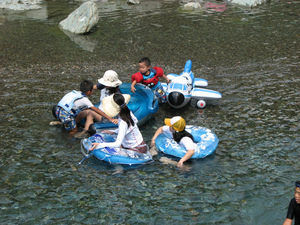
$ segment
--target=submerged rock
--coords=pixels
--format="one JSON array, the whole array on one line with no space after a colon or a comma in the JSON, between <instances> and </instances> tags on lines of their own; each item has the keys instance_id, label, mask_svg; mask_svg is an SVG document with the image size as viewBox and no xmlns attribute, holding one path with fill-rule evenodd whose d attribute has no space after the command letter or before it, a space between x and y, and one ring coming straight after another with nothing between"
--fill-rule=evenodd
<instances>
[{"instance_id":1,"label":"submerged rock","mask_svg":"<svg viewBox=\"0 0 300 225\"><path fill-rule=\"evenodd\" d=\"M186 10L192 10L196 9L197 10L202 8L200 3L198 2L191 2L184 4L183 8Z\"/></svg>"},{"instance_id":2,"label":"submerged rock","mask_svg":"<svg viewBox=\"0 0 300 225\"><path fill-rule=\"evenodd\" d=\"M99 20L98 9L96 3L91 1L89 1L84 3L78 8L74 11L64 20L59 23L59 24L63 30L64 29L76 34L83 34L88 32L97 24Z\"/></svg>"},{"instance_id":3,"label":"submerged rock","mask_svg":"<svg viewBox=\"0 0 300 225\"><path fill-rule=\"evenodd\" d=\"M41 0L0 0L0 8L4 9L17 10L26 10L39 9L42 7L37 4L39 4L43 1Z\"/></svg>"},{"instance_id":4,"label":"submerged rock","mask_svg":"<svg viewBox=\"0 0 300 225\"><path fill-rule=\"evenodd\" d=\"M138 0L127 0L127 3L130 4L136 5L140 4L140 1Z\"/></svg>"},{"instance_id":5,"label":"submerged rock","mask_svg":"<svg viewBox=\"0 0 300 225\"><path fill-rule=\"evenodd\" d=\"M267 2L267 0L230 0L229 2L233 4L236 4L246 6L253 7L263 4Z\"/></svg>"}]
</instances>

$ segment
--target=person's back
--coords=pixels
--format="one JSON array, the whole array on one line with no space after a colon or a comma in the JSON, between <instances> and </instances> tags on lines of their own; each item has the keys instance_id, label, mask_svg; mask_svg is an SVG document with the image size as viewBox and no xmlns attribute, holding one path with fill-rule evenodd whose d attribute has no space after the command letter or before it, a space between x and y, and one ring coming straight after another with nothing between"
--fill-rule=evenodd
<instances>
[{"instance_id":1,"label":"person's back","mask_svg":"<svg viewBox=\"0 0 300 225\"><path fill-rule=\"evenodd\" d=\"M66 130L70 131L76 128L76 121L75 119L80 113L83 109L92 107L94 105L89 101L88 97L92 94L93 83L91 81L85 80L80 84L80 92L74 90L68 93L62 98L58 104L58 106L56 112L57 117L62 123Z\"/></svg>"},{"instance_id":2,"label":"person's back","mask_svg":"<svg viewBox=\"0 0 300 225\"><path fill-rule=\"evenodd\" d=\"M73 132L71 133L77 132L73 137L78 138L83 138L87 136L89 127L94 121L101 121L102 117L104 117L115 123L118 121L108 116L102 111L94 106L88 98L93 94L93 83L88 80L84 80L80 85L80 92L76 91L72 91L65 95L60 101L57 108L56 113L57 117L63 125L65 129ZM82 132L78 132L77 126L77 125L82 119L86 119L84 130Z\"/></svg>"},{"instance_id":3,"label":"person's back","mask_svg":"<svg viewBox=\"0 0 300 225\"><path fill-rule=\"evenodd\" d=\"M145 153L149 150L143 139L142 135L137 126L137 119L129 109L127 105L131 96L127 94L114 94L103 99L104 112L113 117L119 114L118 125L118 129L111 131L104 131L110 133L114 133L118 134L117 138L115 142L103 143L97 143L93 144L93 148L89 150L94 150L97 146L101 148L106 147L118 148L120 147L136 151L141 153Z\"/></svg>"}]
</instances>

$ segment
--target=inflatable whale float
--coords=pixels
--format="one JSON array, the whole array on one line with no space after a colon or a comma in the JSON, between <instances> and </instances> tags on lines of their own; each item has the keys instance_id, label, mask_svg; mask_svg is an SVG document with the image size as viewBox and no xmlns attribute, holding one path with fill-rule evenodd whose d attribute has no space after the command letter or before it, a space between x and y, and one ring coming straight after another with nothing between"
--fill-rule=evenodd
<instances>
[{"instance_id":1,"label":"inflatable whale float","mask_svg":"<svg viewBox=\"0 0 300 225\"><path fill-rule=\"evenodd\" d=\"M188 60L185 65L184 70L180 75L174 74L169 74L166 76L170 79L170 83L161 83L166 93L166 98L169 105L174 108L181 108L187 105L191 101L192 105L195 105L200 108L204 108L208 102L215 101L222 98L222 94L216 91L204 88L202 87L206 87L208 84L207 80L200 78L195 78L193 72L191 71L192 65L192 61Z\"/></svg>"}]
</instances>

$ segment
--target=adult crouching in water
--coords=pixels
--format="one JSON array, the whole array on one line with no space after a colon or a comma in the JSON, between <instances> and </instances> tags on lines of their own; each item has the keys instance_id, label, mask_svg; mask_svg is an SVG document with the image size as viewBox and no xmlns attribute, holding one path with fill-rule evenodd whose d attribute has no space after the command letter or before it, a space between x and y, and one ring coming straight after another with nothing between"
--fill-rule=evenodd
<instances>
[{"instance_id":1,"label":"adult crouching in water","mask_svg":"<svg viewBox=\"0 0 300 225\"><path fill-rule=\"evenodd\" d=\"M144 141L141 133L137 125L138 120L129 109L127 105L130 99L130 95L126 94L115 93L114 95L103 98L103 104L104 112L111 117L114 117L118 115L118 129L114 130L108 130L102 131L107 133L114 134L114 133L118 134L115 142L103 143L93 143L90 152L96 148L110 147L115 148L119 147L132 150L141 153L146 153L148 150L148 148Z\"/></svg>"},{"instance_id":2,"label":"adult crouching in water","mask_svg":"<svg viewBox=\"0 0 300 225\"><path fill-rule=\"evenodd\" d=\"M155 140L160 133L169 133L177 143L179 143L183 145L187 151L185 155L181 158L177 164L177 167L181 168L183 167L183 163L192 157L195 151L195 145L193 137L190 133L185 130L186 123L184 119L180 116L176 116L172 118L166 118L164 122L165 122L166 125L159 128L157 130L152 138L151 143L151 147L155 147Z\"/></svg>"}]
</instances>

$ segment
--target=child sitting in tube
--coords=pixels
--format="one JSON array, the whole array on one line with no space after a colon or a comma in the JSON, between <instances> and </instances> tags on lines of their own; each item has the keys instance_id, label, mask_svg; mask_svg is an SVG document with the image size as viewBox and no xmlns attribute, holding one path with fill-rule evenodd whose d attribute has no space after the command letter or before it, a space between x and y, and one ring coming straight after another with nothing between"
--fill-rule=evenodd
<instances>
[{"instance_id":1,"label":"child sitting in tube","mask_svg":"<svg viewBox=\"0 0 300 225\"><path fill-rule=\"evenodd\" d=\"M117 93L103 99L103 104L104 112L108 115L112 117L118 116L118 129L114 130L106 130L101 132L112 134L117 134L117 138L115 142L103 143L92 143L92 148L88 150L92 151L96 148L102 148L106 147L119 148L119 147L139 152L140 153L146 153L148 150L148 146L147 146L137 125L138 120L137 119L127 106L130 99L130 95Z\"/></svg>"},{"instance_id":2,"label":"child sitting in tube","mask_svg":"<svg viewBox=\"0 0 300 225\"><path fill-rule=\"evenodd\" d=\"M180 116L176 116L172 118L166 118L164 121L166 125L159 128L157 130L152 138L151 143L151 147L155 147L155 140L160 133L169 133L177 143L179 143L183 145L187 151L185 155L181 158L177 164L177 167L181 168L183 167L183 163L192 157L195 152L195 145L193 137L190 133L185 130L186 123L184 119Z\"/></svg>"},{"instance_id":3,"label":"child sitting in tube","mask_svg":"<svg viewBox=\"0 0 300 225\"><path fill-rule=\"evenodd\" d=\"M131 92L135 93L136 89L135 88L136 83L141 83L149 87L159 99L159 103L166 103L166 94L159 80L160 76L165 78L168 83L170 81L169 80L165 74L164 76L163 69L159 67L155 67L151 68L151 62L149 58L145 57L138 62L139 68L139 72L133 74L131 78L132 82L131 87Z\"/></svg>"}]
</instances>

